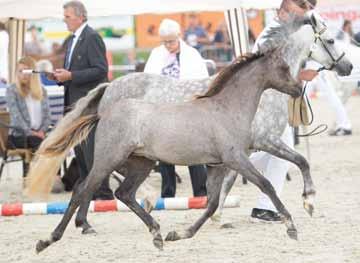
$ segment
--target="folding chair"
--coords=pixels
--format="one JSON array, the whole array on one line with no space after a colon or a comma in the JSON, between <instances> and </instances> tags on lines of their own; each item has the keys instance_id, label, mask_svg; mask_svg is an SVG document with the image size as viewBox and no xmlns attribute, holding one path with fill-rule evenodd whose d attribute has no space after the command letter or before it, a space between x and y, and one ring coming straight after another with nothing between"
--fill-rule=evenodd
<instances>
[{"instance_id":1,"label":"folding chair","mask_svg":"<svg viewBox=\"0 0 360 263\"><path fill-rule=\"evenodd\" d=\"M0 168L0 180L2 175L5 164L16 161L22 161L23 167L23 177L25 177L32 157L32 153L31 149L27 148L25 144L23 148L8 147L11 146L8 141L8 135L9 129L15 129L24 132L21 128L15 127L9 125L10 121L10 117L8 112L4 111L0 111L0 157L2 157ZM8 158L11 157L11 159ZM25 137L25 132L24 135Z\"/></svg>"}]
</instances>

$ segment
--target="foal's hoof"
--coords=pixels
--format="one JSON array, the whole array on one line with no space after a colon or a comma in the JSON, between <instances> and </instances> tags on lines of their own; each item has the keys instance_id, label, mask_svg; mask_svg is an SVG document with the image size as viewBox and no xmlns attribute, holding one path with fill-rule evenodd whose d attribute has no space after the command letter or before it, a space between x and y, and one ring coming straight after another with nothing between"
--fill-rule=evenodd
<instances>
[{"instance_id":1,"label":"foal's hoof","mask_svg":"<svg viewBox=\"0 0 360 263\"><path fill-rule=\"evenodd\" d=\"M165 239L165 241L176 241L181 239L181 238L176 231L173 231L169 232Z\"/></svg>"},{"instance_id":2,"label":"foal's hoof","mask_svg":"<svg viewBox=\"0 0 360 263\"><path fill-rule=\"evenodd\" d=\"M220 228L223 229L231 229L235 228L232 223L225 223L221 225Z\"/></svg>"},{"instance_id":3,"label":"foal's hoof","mask_svg":"<svg viewBox=\"0 0 360 263\"><path fill-rule=\"evenodd\" d=\"M310 196L304 197L304 203L303 201L304 208L309 215L312 216L314 211L314 196L312 195L308 195Z\"/></svg>"},{"instance_id":4,"label":"foal's hoof","mask_svg":"<svg viewBox=\"0 0 360 263\"><path fill-rule=\"evenodd\" d=\"M39 253L43 251L45 249L50 245L50 242L48 241L39 240L36 245L36 252Z\"/></svg>"},{"instance_id":5,"label":"foal's hoof","mask_svg":"<svg viewBox=\"0 0 360 263\"><path fill-rule=\"evenodd\" d=\"M154 207L149 200L145 199L144 202L144 210L148 213L150 214L154 208Z\"/></svg>"},{"instance_id":6,"label":"foal's hoof","mask_svg":"<svg viewBox=\"0 0 360 263\"><path fill-rule=\"evenodd\" d=\"M160 234L158 234L154 237L153 242L154 246L160 250L163 250L163 240Z\"/></svg>"},{"instance_id":7,"label":"foal's hoof","mask_svg":"<svg viewBox=\"0 0 360 263\"><path fill-rule=\"evenodd\" d=\"M288 229L287 232L288 235L291 239L298 240L297 230L295 229Z\"/></svg>"},{"instance_id":8,"label":"foal's hoof","mask_svg":"<svg viewBox=\"0 0 360 263\"><path fill-rule=\"evenodd\" d=\"M308 214L312 217L314 209L314 205L312 204L311 204L304 202L304 208Z\"/></svg>"},{"instance_id":9,"label":"foal's hoof","mask_svg":"<svg viewBox=\"0 0 360 263\"><path fill-rule=\"evenodd\" d=\"M97 234L97 232L91 227L87 228L85 228L82 230L82 234L86 235L91 234Z\"/></svg>"}]
</instances>

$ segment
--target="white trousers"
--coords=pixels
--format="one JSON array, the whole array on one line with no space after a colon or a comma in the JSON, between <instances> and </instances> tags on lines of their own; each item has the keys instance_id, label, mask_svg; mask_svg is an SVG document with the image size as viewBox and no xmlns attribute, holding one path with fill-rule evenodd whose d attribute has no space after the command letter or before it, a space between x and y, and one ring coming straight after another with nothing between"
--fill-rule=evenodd
<instances>
[{"instance_id":1,"label":"white trousers","mask_svg":"<svg viewBox=\"0 0 360 263\"><path fill-rule=\"evenodd\" d=\"M262 151L256 152L250 155L250 160L257 169L270 181L274 188L279 198L283 188L287 173L289 169L291 164L287 161L281 159ZM271 210L275 212L277 211L272 202L266 195L261 192L258 201L256 208L262 209ZM281 138L285 144L293 149L294 147L293 132L291 126L287 125Z\"/></svg>"},{"instance_id":2,"label":"white trousers","mask_svg":"<svg viewBox=\"0 0 360 263\"><path fill-rule=\"evenodd\" d=\"M335 114L336 122L336 128L351 129L351 124L344 106L336 92L334 85L341 85L340 81L335 77L333 72L324 72L320 72L318 77L316 77L313 81L309 83L309 88L310 90L314 88L314 85L318 89L325 98L329 104L331 108Z\"/></svg>"}]
</instances>

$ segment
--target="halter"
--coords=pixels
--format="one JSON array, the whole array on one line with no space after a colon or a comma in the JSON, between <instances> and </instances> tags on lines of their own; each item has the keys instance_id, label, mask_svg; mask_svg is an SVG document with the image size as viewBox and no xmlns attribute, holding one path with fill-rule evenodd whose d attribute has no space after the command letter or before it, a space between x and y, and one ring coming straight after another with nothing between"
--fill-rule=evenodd
<instances>
[{"instance_id":1,"label":"halter","mask_svg":"<svg viewBox=\"0 0 360 263\"><path fill-rule=\"evenodd\" d=\"M327 29L327 28L324 24L324 28L317 32L313 20L311 20L311 25L314 33L315 39L313 44L314 46L317 42L319 40L324 48L331 59L332 63L329 68L324 67L326 66L320 67L317 71L319 72L323 70L332 70L339 62L345 55L345 52L342 52L342 53L337 59L333 56L328 47L326 43L322 38L321 36ZM311 119L307 125L311 125L313 123L314 117L314 116L310 102L307 96L306 95L306 90L308 82L306 80L301 97L300 108L300 114L301 122L304 123L303 119L303 115L301 110L304 99L305 99L307 106L310 111L311 117ZM311 131L305 134L298 134L295 136L300 137L307 137L317 135L322 133L326 131L328 127L326 124L322 124L320 125L319 125ZM308 58L311 58L313 52L311 49ZM293 107L293 112L295 112L295 102L294 100Z\"/></svg>"},{"instance_id":2,"label":"halter","mask_svg":"<svg viewBox=\"0 0 360 263\"><path fill-rule=\"evenodd\" d=\"M318 69L317 71L319 72L323 70L332 70L339 62L345 55L345 52L342 52L342 53L337 59L333 56L324 40L321 37L321 36L327 29L327 28L324 24L324 28L317 32L314 24L312 20L311 23L311 25L314 32L315 39L313 45L315 45L319 39L323 47L331 59L332 61L332 63L329 68L327 68L324 66ZM310 52L308 56L308 58L311 58L313 52L311 49Z\"/></svg>"}]
</instances>

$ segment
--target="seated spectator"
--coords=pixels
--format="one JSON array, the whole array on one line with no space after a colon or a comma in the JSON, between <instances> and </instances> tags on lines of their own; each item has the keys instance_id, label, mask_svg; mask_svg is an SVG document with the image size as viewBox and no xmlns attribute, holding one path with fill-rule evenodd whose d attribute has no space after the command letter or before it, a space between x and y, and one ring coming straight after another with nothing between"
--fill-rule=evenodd
<instances>
[{"instance_id":1,"label":"seated spectator","mask_svg":"<svg viewBox=\"0 0 360 263\"><path fill-rule=\"evenodd\" d=\"M198 51L185 43L180 37L180 26L175 20L165 19L160 23L159 32L162 44L159 46L153 49L145 66L144 72L162 75L180 79L188 79L205 78L209 76L204 61ZM175 165L160 162L159 166L162 179L162 184L161 197L174 197L176 192L176 180ZM195 165L193 166L189 166L189 170L193 189L194 196L202 196L206 195L206 171L204 165Z\"/></svg>"},{"instance_id":2,"label":"seated spectator","mask_svg":"<svg viewBox=\"0 0 360 263\"><path fill-rule=\"evenodd\" d=\"M38 74L24 74L21 70L30 69L35 69L35 60L30 57L23 57L18 61L16 71L16 83L9 86L6 91L6 99L7 105L10 115L10 125L21 128L24 132L23 134L20 130L10 129L9 134L9 143L14 146L20 148L26 147L31 148L35 151L39 146L44 138L45 134L48 130L51 123L50 116L50 112L46 90L41 86L40 77Z\"/></svg>"},{"instance_id":3,"label":"seated spectator","mask_svg":"<svg viewBox=\"0 0 360 263\"><path fill-rule=\"evenodd\" d=\"M216 49L217 54L216 54L218 62L219 61L231 61L233 52L232 53L231 42L228 33L225 21L222 21L218 26L216 32L215 30L215 34L213 42L214 46L218 49Z\"/></svg>"},{"instance_id":4,"label":"seated spectator","mask_svg":"<svg viewBox=\"0 0 360 263\"><path fill-rule=\"evenodd\" d=\"M184 39L188 44L198 50L200 50L202 46L209 43L209 41L207 33L203 27L199 24L198 18L196 14L190 14L189 17L189 23L188 27L185 31Z\"/></svg>"},{"instance_id":5,"label":"seated spectator","mask_svg":"<svg viewBox=\"0 0 360 263\"><path fill-rule=\"evenodd\" d=\"M213 42L216 46L225 47L225 46L227 47L232 44L231 43L229 38L225 21L222 21L218 26L215 32L215 34Z\"/></svg>"}]
</instances>

